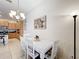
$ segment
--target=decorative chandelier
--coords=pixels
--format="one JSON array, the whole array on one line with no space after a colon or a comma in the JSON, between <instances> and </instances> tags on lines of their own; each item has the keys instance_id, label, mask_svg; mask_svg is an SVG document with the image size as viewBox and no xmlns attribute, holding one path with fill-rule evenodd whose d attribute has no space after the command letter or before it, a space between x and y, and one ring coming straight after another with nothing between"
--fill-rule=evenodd
<instances>
[{"instance_id":1,"label":"decorative chandelier","mask_svg":"<svg viewBox=\"0 0 79 59\"><path fill-rule=\"evenodd\" d=\"M24 13L20 12L19 7L19 0L18 1L18 6L17 11L11 10L10 11L9 16L13 19L20 20L24 20L25 18L25 17Z\"/></svg>"}]
</instances>

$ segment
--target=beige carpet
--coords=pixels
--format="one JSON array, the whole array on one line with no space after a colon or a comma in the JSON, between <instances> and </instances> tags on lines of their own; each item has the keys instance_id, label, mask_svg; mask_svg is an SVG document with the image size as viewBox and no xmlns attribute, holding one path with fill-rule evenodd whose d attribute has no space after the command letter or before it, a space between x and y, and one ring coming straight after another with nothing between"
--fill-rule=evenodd
<instances>
[{"instance_id":1,"label":"beige carpet","mask_svg":"<svg viewBox=\"0 0 79 59\"><path fill-rule=\"evenodd\" d=\"M13 39L9 40L9 43L5 46L2 44L0 44L0 59L24 59L23 52L21 48L19 40L15 39Z\"/></svg>"}]
</instances>

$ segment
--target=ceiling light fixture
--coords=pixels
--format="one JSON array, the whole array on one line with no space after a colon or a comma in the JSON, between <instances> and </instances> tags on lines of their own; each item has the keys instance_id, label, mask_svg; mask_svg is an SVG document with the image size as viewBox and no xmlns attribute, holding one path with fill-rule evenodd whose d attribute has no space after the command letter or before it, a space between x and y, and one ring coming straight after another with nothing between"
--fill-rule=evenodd
<instances>
[{"instance_id":1,"label":"ceiling light fixture","mask_svg":"<svg viewBox=\"0 0 79 59\"><path fill-rule=\"evenodd\" d=\"M16 11L12 10L10 10L9 16L13 19L20 20L24 20L25 18L25 17L24 13L20 12L19 7L19 0L18 1L18 7Z\"/></svg>"}]
</instances>

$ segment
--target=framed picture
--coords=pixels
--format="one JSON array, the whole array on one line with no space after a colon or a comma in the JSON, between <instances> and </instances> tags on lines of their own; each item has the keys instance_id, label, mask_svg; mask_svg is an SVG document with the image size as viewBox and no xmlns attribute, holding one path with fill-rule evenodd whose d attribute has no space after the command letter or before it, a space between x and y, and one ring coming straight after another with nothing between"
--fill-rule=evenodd
<instances>
[{"instance_id":1,"label":"framed picture","mask_svg":"<svg viewBox=\"0 0 79 59\"><path fill-rule=\"evenodd\" d=\"M35 19L34 22L34 29L46 29L46 16L43 16L43 17Z\"/></svg>"}]
</instances>

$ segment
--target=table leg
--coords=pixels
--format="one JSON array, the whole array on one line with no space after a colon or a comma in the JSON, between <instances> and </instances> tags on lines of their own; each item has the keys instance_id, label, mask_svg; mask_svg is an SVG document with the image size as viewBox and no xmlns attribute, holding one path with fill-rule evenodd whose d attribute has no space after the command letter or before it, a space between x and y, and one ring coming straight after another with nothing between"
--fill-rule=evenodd
<instances>
[{"instance_id":1,"label":"table leg","mask_svg":"<svg viewBox=\"0 0 79 59\"><path fill-rule=\"evenodd\" d=\"M44 59L44 53L40 53L40 58L43 59Z\"/></svg>"},{"instance_id":2,"label":"table leg","mask_svg":"<svg viewBox=\"0 0 79 59\"><path fill-rule=\"evenodd\" d=\"M3 43L5 46L5 39L3 37Z\"/></svg>"},{"instance_id":3,"label":"table leg","mask_svg":"<svg viewBox=\"0 0 79 59\"><path fill-rule=\"evenodd\" d=\"M26 46L27 54L27 59L28 59L28 46Z\"/></svg>"}]
</instances>

